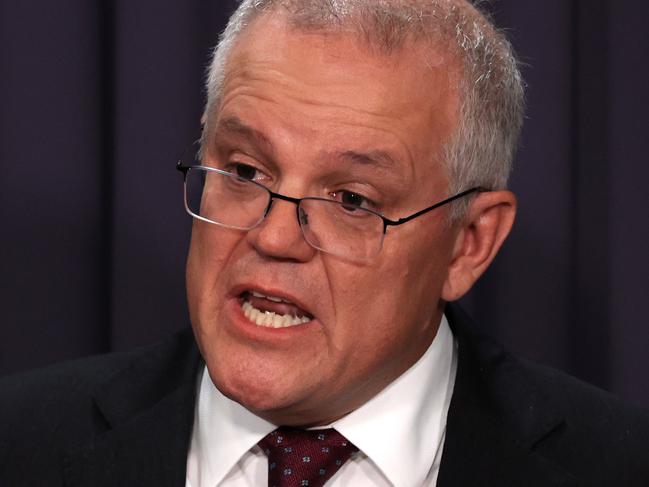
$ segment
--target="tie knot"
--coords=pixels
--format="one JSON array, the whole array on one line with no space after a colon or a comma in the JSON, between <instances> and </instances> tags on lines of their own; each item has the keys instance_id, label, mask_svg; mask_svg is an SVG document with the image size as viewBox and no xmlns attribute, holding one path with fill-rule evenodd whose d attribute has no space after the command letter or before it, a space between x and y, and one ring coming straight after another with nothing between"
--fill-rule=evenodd
<instances>
[{"instance_id":1,"label":"tie knot","mask_svg":"<svg viewBox=\"0 0 649 487\"><path fill-rule=\"evenodd\" d=\"M266 436L258 443L268 458L269 464L269 480L268 485L272 487L305 486L322 486L358 449L342 435L332 428L319 430L305 430L287 427L281 427Z\"/></svg>"},{"instance_id":2,"label":"tie knot","mask_svg":"<svg viewBox=\"0 0 649 487\"><path fill-rule=\"evenodd\" d=\"M289 448L315 445L321 447L346 447L350 444L346 438L333 428L314 430L307 430L282 426L275 430L262 439L259 443L262 448L272 450Z\"/></svg>"}]
</instances>

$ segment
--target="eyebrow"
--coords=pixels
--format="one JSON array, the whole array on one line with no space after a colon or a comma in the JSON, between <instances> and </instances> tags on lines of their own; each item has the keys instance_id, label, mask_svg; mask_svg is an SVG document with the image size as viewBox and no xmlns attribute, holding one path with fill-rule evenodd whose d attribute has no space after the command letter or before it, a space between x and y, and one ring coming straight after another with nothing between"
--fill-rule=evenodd
<instances>
[{"instance_id":1,"label":"eyebrow","mask_svg":"<svg viewBox=\"0 0 649 487\"><path fill-rule=\"evenodd\" d=\"M221 134L228 134L235 135L254 140L258 143L272 150L273 148L273 143L265 134L245 124L236 115L231 117L228 117L220 121L216 130L217 140Z\"/></svg>"},{"instance_id":2,"label":"eyebrow","mask_svg":"<svg viewBox=\"0 0 649 487\"><path fill-rule=\"evenodd\" d=\"M364 166L375 166L382 169L392 169L398 164L389 152L382 150L374 150L367 152L360 152L349 150L339 153L338 156L342 159L346 159Z\"/></svg>"},{"instance_id":3,"label":"eyebrow","mask_svg":"<svg viewBox=\"0 0 649 487\"><path fill-rule=\"evenodd\" d=\"M339 159L344 160L363 166L373 166L382 169L393 169L398 163L388 151L378 149L365 152L361 152L353 150L347 150L335 153L335 157ZM274 148L273 142L264 134L258 130L245 124L242 120L235 116L225 118L219 122L216 132L218 138L220 134L229 134L255 140L259 144L265 146L272 152Z\"/></svg>"}]
</instances>

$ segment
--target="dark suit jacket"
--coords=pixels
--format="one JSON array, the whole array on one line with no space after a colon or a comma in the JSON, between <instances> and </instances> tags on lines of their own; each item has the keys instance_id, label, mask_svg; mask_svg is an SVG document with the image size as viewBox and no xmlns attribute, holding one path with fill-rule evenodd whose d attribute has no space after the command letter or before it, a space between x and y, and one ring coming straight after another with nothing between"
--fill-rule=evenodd
<instances>
[{"instance_id":1,"label":"dark suit jacket","mask_svg":"<svg viewBox=\"0 0 649 487\"><path fill-rule=\"evenodd\" d=\"M86 359L0 380L0 487L68 486L75 487L184 486L186 459L193 421L197 373L203 363L188 329L167 342L138 351ZM438 483L439 487L462 486L544 486L649 486L649 414L623 404L610 395L556 371L515 358L487 338L476 333L465 314L451 305L446 312L459 345L458 373L447 424L447 431Z\"/></svg>"}]
</instances>

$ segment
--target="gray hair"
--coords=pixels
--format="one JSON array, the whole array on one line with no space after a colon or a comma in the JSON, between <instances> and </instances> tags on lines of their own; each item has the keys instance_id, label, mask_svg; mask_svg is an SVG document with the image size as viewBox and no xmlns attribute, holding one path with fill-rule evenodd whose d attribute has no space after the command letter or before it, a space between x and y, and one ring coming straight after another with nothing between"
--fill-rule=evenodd
<instances>
[{"instance_id":1,"label":"gray hair","mask_svg":"<svg viewBox=\"0 0 649 487\"><path fill-rule=\"evenodd\" d=\"M488 16L475 5L463 0L243 0L232 16L215 49L207 79L207 101L203 117L205 138L211 116L219 105L228 57L241 32L262 13L281 10L293 27L300 29L326 30L349 29L360 34L371 47L387 55L401 47L406 39L423 42L435 47L442 45L459 61L461 68L459 122L453 134L443 148L443 160L449 181L449 193L453 194L475 186L491 189L505 189L510 172L524 116L524 85L512 47L503 33L495 28ZM460 199L454 206L452 219L460 217L469 205L467 199Z\"/></svg>"}]
</instances>

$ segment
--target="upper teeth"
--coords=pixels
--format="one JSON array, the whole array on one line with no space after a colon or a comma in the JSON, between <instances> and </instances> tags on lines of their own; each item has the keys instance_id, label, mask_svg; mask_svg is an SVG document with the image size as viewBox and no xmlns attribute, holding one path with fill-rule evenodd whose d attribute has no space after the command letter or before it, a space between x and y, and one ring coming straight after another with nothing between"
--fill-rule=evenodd
<instances>
[{"instance_id":1,"label":"upper teeth","mask_svg":"<svg viewBox=\"0 0 649 487\"><path fill-rule=\"evenodd\" d=\"M267 299L274 302L283 302L288 303L290 302L279 297L267 295L255 291L251 291L250 294L252 294L254 297Z\"/></svg>"},{"instance_id":2,"label":"upper teeth","mask_svg":"<svg viewBox=\"0 0 649 487\"><path fill-rule=\"evenodd\" d=\"M278 314L270 311L262 311L256 308L248 301L244 301L242 308L246 317L246 318L260 326L277 328L284 327L293 326L308 322L311 320L306 317L296 317L289 315Z\"/></svg>"}]
</instances>

